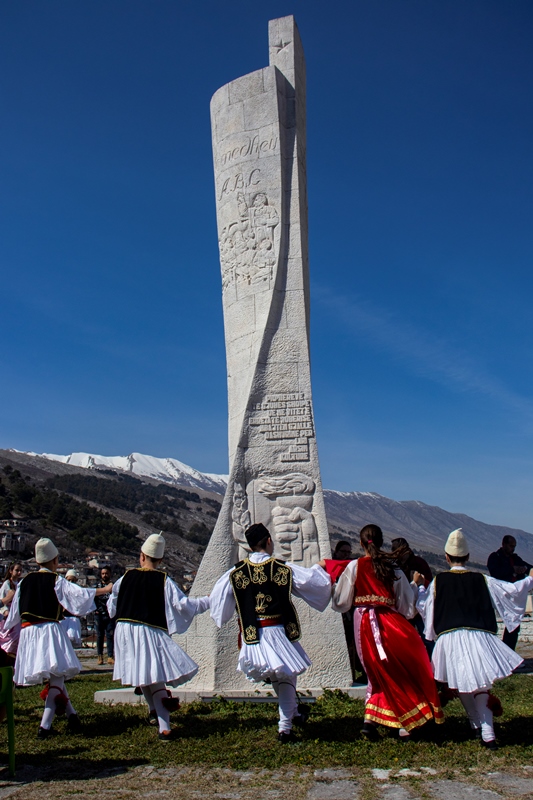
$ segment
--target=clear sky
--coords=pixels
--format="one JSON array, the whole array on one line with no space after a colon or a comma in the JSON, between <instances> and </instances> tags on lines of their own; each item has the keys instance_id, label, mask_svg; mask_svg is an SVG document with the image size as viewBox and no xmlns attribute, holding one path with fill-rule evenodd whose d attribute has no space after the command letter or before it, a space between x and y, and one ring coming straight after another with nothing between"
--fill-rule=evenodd
<instances>
[{"instance_id":1,"label":"clear sky","mask_svg":"<svg viewBox=\"0 0 533 800\"><path fill-rule=\"evenodd\" d=\"M227 472L227 406L220 278L212 172L209 100L219 86L268 64L267 19L295 13L306 53L308 88L308 166L312 308L312 366L316 425L324 486L341 490L375 491L395 499L417 499L490 522L533 530L533 337L531 319L533 236L533 3L529 0L271 0L267 4L240 0L5 0L0 6L1 156L1 347L0 446L40 452L123 455L133 451L177 458L205 472Z\"/></svg>"}]
</instances>

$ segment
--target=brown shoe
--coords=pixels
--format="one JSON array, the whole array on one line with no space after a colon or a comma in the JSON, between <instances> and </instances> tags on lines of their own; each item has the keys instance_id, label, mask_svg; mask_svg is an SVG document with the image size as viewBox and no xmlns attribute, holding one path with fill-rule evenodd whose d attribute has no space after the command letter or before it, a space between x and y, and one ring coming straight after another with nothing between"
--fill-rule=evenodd
<instances>
[{"instance_id":1,"label":"brown shoe","mask_svg":"<svg viewBox=\"0 0 533 800\"><path fill-rule=\"evenodd\" d=\"M113 657L108 657L107 662L108 665L114 665L115 661Z\"/></svg>"},{"instance_id":2,"label":"brown shoe","mask_svg":"<svg viewBox=\"0 0 533 800\"><path fill-rule=\"evenodd\" d=\"M98 655L98 657L97 661L98 665L103 665L104 662L103 655Z\"/></svg>"}]
</instances>

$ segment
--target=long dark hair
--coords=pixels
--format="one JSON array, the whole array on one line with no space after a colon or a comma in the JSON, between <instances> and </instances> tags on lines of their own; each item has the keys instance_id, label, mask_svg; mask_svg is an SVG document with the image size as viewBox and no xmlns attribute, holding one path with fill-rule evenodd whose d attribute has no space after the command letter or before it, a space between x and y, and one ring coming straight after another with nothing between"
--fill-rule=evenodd
<instances>
[{"instance_id":1,"label":"long dark hair","mask_svg":"<svg viewBox=\"0 0 533 800\"><path fill-rule=\"evenodd\" d=\"M23 566L20 561L19 563L15 561L11 563L7 569L5 576L5 580L8 580L12 585L12 577L13 571L16 566L20 566L22 570Z\"/></svg>"},{"instance_id":2,"label":"long dark hair","mask_svg":"<svg viewBox=\"0 0 533 800\"><path fill-rule=\"evenodd\" d=\"M402 557L408 549L408 546L402 545L389 553L381 550L383 543L383 533L380 527L374 524L368 524L363 527L360 532L360 538L361 544L370 555L376 576L384 585L391 589L398 577L395 573L395 569L398 565L398 559Z\"/></svg>"}]
</instances>

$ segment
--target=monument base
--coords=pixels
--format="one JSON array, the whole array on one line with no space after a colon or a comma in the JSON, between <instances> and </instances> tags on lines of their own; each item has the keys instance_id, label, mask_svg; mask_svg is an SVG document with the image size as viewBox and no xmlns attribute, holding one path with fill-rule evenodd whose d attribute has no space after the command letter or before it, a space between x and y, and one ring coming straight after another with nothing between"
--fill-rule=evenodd
<instances>
[{"instance_id":1,"label":"monument base","mask_svg":"<svg viewBox=\"0 0 533 800\"><path fill-rule=\"evenodd\" d=\"M194 690L179 687L170 689L174 697L178 697L183 704L197 701L210 702L223 698L235 702L248 702L277 703L277 698L271 689L264 688L246 691L234 690L219 692ZM143 696L135 695L133 688L113 689L94 692L94 702L111 705L132 704L136 705L145 704ZM313 702L328 690L323 688L313 688L299 692L299 701L304 702ZM344 693L354 698L364 698L366 693L367 685L358 685L339 689Z\"/></svg>"}]
</instances>

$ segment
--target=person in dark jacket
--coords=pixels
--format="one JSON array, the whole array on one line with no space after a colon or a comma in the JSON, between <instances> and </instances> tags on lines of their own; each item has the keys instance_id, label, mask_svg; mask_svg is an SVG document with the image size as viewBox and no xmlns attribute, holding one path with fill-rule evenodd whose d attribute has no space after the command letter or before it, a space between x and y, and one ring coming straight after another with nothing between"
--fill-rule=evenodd
<instances>
[{"instance_id":1,"label":"person in dark jacket","mask_svg":"<svg viewBox=\"0 0 533 800\"><path fill-rule=\"evenodd\" d=\"M107 654L107 664L114 665L114 641L115 621L110 618L107 607L107 602L110 596L109 594L104 594L95 599L96 608L94 614L96 637L98 664L102 665L104 662L103 650L104 652L104 639L106 640ZM107 567L103 567L100 574L101 579L96 585L96 589L111 584L111 570Z\"/></svg>"},{"instance_id":2,"label":"person in dark jacket","mask_svg":"<svg viewBox=\"0 0 533 800\"><path fill-rule=\"evenodd\" d=\"M505 535L502 540L502 546L496 551L490 554L487 563L487 567L491 576L499 580L507 581L513 583L524 578L532 567L519 556L515 553L516 543L516 539L510 535ZM503 635L503 640L506 645L515 651L520 629L520 625L510 633L505 627Z\"/></svg>"}]
</instances>

